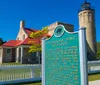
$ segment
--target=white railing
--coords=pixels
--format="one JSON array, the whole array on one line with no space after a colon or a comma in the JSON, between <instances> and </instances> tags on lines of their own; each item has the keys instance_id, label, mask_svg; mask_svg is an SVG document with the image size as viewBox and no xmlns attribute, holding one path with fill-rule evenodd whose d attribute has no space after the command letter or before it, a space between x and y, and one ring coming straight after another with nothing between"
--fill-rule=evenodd
<instances>
[{"instance_id":1,"label":"white railing","mask_svg":"<svg viewBox=\"0 0 100 85\"><path fill-rule=\"evenodd\" d=\"M100 73L100 60L96 61L88 61L88 74L99 73Z\"/></svg>"},{"instance_id":2,"label":"white railing","mask_svg":"<svg viewBox=\"0 0 100 85\"><path fill-rule=\"evenodd\" d=\"M98 61L88 61L88 64L100 64L100 60L96 60Z\"/></svg>"},{"instance_id":3,"label":"white railing","mask_svg":"<svg viewBox=\"0 0 100 85\"><path fill-rule=\"evenodd\" d=\"M37 81L41 81L41 65L36 65L30 64L32 65L28 64L26 65L0 65L0 85L7 84L21 83L30 82ZM89 61L88 64L88 74L96 73L100 72L100 61Z\"/></svg>"},{"instance_id":4,"label":"white railing","mask_svg":"<svg viewBox=\"0 0 100 85\"><path fill-rule=\"evenodd\" d=\"M0 64L0 67L8 66L6 67L10 66L8 67L15 66L39 66L39 64Z\"/></svg>"},{"instance_id":5,"label":"white railing","mask_svg":"<svg viewBox=\"0 0 100 85\"><path fill-rule=\"evenodd\" d=\"M18 66L12 65L3 65L1 66L0 67L0 85L5 84L12 84L12 82L15 83L32 82L35 81L40 81L41 79L41 65L22 65L24 66L20 65L16 65Z\"/></svg>"}]
</instances>

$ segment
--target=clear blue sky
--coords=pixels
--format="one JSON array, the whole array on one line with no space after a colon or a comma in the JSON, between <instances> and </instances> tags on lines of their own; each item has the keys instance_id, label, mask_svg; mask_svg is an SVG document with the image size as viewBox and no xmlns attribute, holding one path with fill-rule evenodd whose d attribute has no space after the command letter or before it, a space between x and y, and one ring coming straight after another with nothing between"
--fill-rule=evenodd
<instances>
[{"instance_id":1,"label":"clear blue sky","mask_svg":"<svg viewBox=\"0 0 100 85\"><path fill-rule=\"evenodd\" d=\"M83 2L85 1L83 0L0 0L0 37L7 41L16 39L17 34L19 30L19 24L20 20L25 20L26 22L26 27L32 27L30 28L40 29L44 26L48 25L56 21L60 21L75 25L74 26L74 29L77 30L78 30L78 10ZM97 41L100 41L100 9L100 0L87 0L87 1L91 2L92 6L95 7L96 12L95 17L96 15L96 29L97 37Z\"/></svg>"}]
</instances>

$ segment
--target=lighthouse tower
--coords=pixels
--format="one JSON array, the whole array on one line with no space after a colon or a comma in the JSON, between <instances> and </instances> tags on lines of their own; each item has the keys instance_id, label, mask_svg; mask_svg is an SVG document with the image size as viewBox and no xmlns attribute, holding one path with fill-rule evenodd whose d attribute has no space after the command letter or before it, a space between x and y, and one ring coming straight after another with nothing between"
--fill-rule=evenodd
<instances>
[{"instance_id":1,"label":"lighthouse tower","mask_svg":"<svg viewBox=\"0 0 100 85\"><path fill-rule=\"evenodd\" d=\"M87 48L88 54L87 52L88 56L88 60L94 60L92 59L96 58L96 51L97 53L96 48L96 35L95 20L95 10L92 6L91 8L91 4L86 1L81 5L81 7L78 14L79 18L79 26L81 27L85 27L86 29L86 36L87 44Z\"/></svg>"}]
</instances>

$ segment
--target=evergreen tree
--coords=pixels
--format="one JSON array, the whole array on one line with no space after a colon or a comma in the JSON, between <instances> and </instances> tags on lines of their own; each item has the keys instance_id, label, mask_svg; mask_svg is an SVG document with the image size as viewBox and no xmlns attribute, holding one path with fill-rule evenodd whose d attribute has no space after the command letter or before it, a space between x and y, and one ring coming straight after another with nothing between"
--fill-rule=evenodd
<instances>
[{"instance_id":1,"label":"evergreen tree","mask_svg":"<svg viewBox=\"0 0 100 85\"><path fill-rule=\"evenodd\" d=\"M0 39L0 45L4 44L6 41L2 41L4 40L1 38Z\"/></svg>"},{"instance_id":2,"label":"evergreen tree","mask_svg":"<svg viewBox=\"0 0 100 85\"><path fill-rule=\"evenodd\" d=\"M97 58L100 59L100 42L97 42Z\"/></svg>"}]
</instances>

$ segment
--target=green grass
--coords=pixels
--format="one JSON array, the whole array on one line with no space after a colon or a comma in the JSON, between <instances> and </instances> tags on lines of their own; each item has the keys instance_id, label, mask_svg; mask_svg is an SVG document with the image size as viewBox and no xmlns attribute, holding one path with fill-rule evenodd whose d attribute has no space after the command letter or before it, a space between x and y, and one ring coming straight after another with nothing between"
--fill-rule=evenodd
<instances>
[{"instance_id":1,"label":"green grass","mask_svg":"<svg viewBox=\"0 0 100 85\"><path fill-rule=\"evenodd\" d=\"M92 74L94 75L89 75L88 78L89 82L90 81L100 80L100 74ZM20 84L13 84L16 85L42 85L41 82L36 82L38 83L34 82L32 83L31 81L30 83Z\"/></svg>"},{"instance_id":2,"label":"green grass","mask_svg":"<svg viewBox=\"0 0 100 85\"><path fill-rule=\"evenodd\" d=\"M20 85L43 85L40 83L30 83L28 84L17 84Z\"/></svg>"},{"instance_id":3,"label":"green grass","mask_svg":"<svg viewBox=\"0 0 100 85\"><path fill-rule=\"evenodd\" d=\"M27 83L15 84L8 84L11 85L41 85L43 84L39 81L35 82L31 82Z\"/></svg>"},{"instance_id":4,"label":"green grass","mask_svg":"<svg viewBox=\"0 0 100 85\"><path fill-rule=\"evenodd\" d=\"M100 80L100 74L92 74L94 75L89 75L88 78L89 81ZM41 82L33 83L35 82L31 83L21 84L16 84L19 85L42 85Z\"/></svg>"},{"instance_id":5,"label":"green grass","mask_svg":"<svg viewBox=\"0 0 100 85\"><path fill-rule=\"evenodd\" d=\"M12 70L8 69L8 71L0 71L0 74L4 74L6 78L6 75L9 74L9 75L14 73L18 74L24 72L26 73L30 71L30 69L12 69L14 70L10 69ZM88 76L88 80L91 81L100 80L100 74L93 74ZM39 83L35 83L23 84L17 84L20 85L41 85L41 82L37 82ZM4 63L1 65L9 65L7 64L12 65L23 65L20 63ZM33 71L37 74L34 76L39 76L40 72L40 69L36 69Z\"/></svg>"},{"instance_id":6,"label":"green grass","mask_svg":"<svg viewBox=\"0 0 100 85\"><path fill-rule=\"evenodd\" d=\"M89 75L88 78L89 82L90 81L100 80L100 74L92 74L94 75ZM37 82L39 83L34 83L22 84L18 84L21 85L42 85L41 82Z\"/></svg>"},{"instance_id":7,"label":"green grass","mask_svg":"<svg viewBox=\"0 0 100 85\"><path fill-rule=\"evenodd\" d=\"M88 76L88 80L91 81L100 80L100 74L93 74Z\"/></svg>"},{"instance_id":8,"label":"green grass","mask_svg":"<svg viewBox=\"0 0 100 85\"><path fill-rule=\"evenodd\" d=\"M11 62L9 63L4 63L0 64L1 65L24 65L22 64L18 62L19 63Z\"/></svg>"},{"instance_id":9,"label":"green grass","mask_svg":"<svg viewBox=\"0 0 100 85\"><path fill-rule=\"evenodd\" d=\"M18 63L14 62L9 62L11 63L4 63L0 64L1 65L30 65L28 64L23 64L19 62Z\"/></svg>"}]
</instances>

